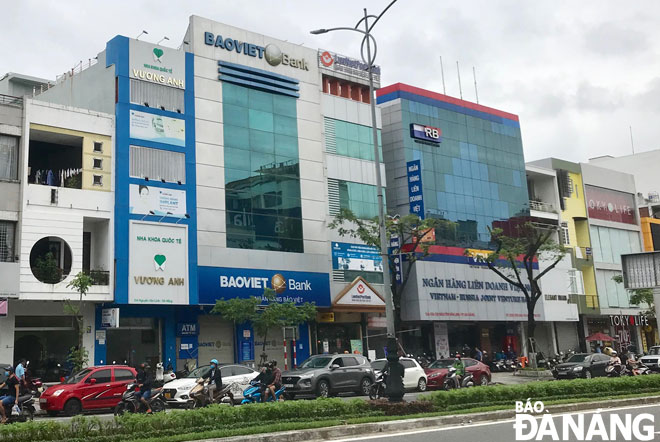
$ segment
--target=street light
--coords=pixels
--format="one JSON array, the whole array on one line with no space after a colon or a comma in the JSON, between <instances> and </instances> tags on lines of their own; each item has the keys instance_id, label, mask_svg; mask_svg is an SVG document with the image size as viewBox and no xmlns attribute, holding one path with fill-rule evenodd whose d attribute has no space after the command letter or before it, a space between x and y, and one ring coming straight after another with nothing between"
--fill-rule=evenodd
<instances>
[{"instance_id":1,"label":"street light","mask_svg":"<svg viewBox=\"0 0 660 442\"><path fill-rule=\"evenodd\" d=\"M398 349L396 340L393 298L391 290L391 281L389 273L389 257L385 221L383 191L378 144L375 99L373 80L373 69L377 51L377 44L375 38L370 34L373 28L383 15L397 0L393 0L378 16L368 14L367 9L364 7L364 17L360 19L354 27L337 27L327 29L323 28L310 31L311 35L319 35L334 31L354 31L363 35L361 46L361 59L368 67L368 73L374 149L375 167L378 200L380 248L383 265L383 282L386 308L386 312L388 361L396 363L391 366L387 388L390 400L401 400L404 393L402 380L403 368L398 362ZM359 28L364 22L364 30ZM374 20L369 23L370 18Z\"/></svg>"}]
</instances>

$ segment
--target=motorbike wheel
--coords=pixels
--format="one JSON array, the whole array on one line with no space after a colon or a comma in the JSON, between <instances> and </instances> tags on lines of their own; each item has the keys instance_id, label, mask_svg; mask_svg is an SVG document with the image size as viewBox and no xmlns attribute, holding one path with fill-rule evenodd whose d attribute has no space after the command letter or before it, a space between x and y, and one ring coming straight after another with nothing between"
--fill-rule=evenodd
<instances>
[{"instance_id":1,"label":"motorbike wheel","mask_svg":"<svg viewBox=\"0 0 660 442\"><path fill-rule=\"evenodd\" d=\"M158 399L150 403L151 407L151 410L155 413L164 411L166 407L164 402L162 400Z\"/></svg>"},{"instance_id":2,"label":"motorbike wheel","mask_svg":"<svg viewBox=\"0 0 660 442\"><path fill-rule=\"evenodd\" d=\"M126 408L124 403L122 401L115 406L114 413L115 416L121 416L126 412Z\"/></svg>"},{"instance_id":3,"label":"motorbike wheel","mask_svg":"<svg viewBox=\"0 0 660 442\"><path fill-rule=\"evenodd\" d=\"M376 383L372 385L371 386L369 392L369 398L372 400L376 400L380 398L380 385Z\"/></svg>"}]
</instances>

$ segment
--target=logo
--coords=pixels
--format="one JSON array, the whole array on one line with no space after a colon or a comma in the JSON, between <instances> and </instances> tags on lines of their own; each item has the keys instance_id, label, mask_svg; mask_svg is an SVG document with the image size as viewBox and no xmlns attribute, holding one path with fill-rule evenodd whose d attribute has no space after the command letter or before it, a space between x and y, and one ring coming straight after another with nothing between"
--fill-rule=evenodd
<instances>
[{"instance_id":1,"label":"logo","mask_svg":"<svg viewBox=\"0 0 660 442\"><path fill-rule=\"evenodd\" d=\"M272 44L268 44L265 48L264 53L265 58L268 63L272 66L276 66L282 63L283 59L283 55L281 50L276 45Z\"/></svg>"},{"instance_id":2,"label":"logo","mask_svg":"<svg viewBox=\"0 0 660 442\"><path fill-rule=\"evenodd\" d=\"M441 141L442 132L441 129L435 127L417 124L414 123L410 125L410 137L420 140L435 143L440 143Z\"/></svg>"},{"instance_id":3,"label":"logo","mask_svg":"<svg viewBox=\"0 0 660 442\"><path fill-rule=\"evenodd\" d=\"M156 271L161 270L159 271L164 271L165 269L166 256L164 255L158 254L154 256L154 263L155 269Z\"/></svg>"},{"instance_id":4,"label":"logo","mask_svg":"<svg viewBox=\"0 0 660 442\"><path fill-rule=\"evenodd\" d=\"M357 289L358 293L363 294L365 291L365 287L361 284L360 283L357 287Z\"/></svg>"},{"instance_id":5,"label":"logo","mask_svg":"<svg viewBox=\"0 0 660 442\"><path fill-rule=\"evenodd\" d=\"M328 51L324 51L320 56L320 60L323 65L327 67L330 67L334 62L334 60L332 56Z\"/></svg>"},{"instance_id":6,"label":"logo","mask_svg":"<svg viewBox=\"0 0 660 442\"><path fill-rule=\"evenodd\" d=\"M287 282L285 278L280 274L275 274L271 279L271 286L274 291L278 294L280 294L286 290Z\"/></svg>"},{"instance_id":7,"label":"logo","mask_svg":"<svg viewBox=\"0 0 660 442\"><path fill-rule=\"evenodd\" d=\"M153 53L154 61L161 63L161 59L164 54L164 52L162 49L158 48L154 48L152 52Z\"/></svg>"}]
</instances>

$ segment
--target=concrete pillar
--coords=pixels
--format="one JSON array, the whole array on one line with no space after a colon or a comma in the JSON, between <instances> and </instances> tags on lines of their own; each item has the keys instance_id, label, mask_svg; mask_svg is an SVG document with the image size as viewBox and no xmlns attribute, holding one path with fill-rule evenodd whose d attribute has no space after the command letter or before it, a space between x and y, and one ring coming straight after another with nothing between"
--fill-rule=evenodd
<instances>
[{"instance_id":1,"label":"concrete pillar","mask_svg":"<svg viewBox=\"0 0 660 442\"><path fill-rule=\"evenodd\" d=\"M658 322L658 325L660 325L660 287L655 287L653 290L653 295L655 312L655 316Z\"/></svg>"},{"instance_id":2,"label":"concrete pillar","mask_svg":"<svg viewBox=\"0 0 660 442\"><path fill-rule=\"evenodd\" d=\"M554 354L558 354L559 351L557 343L556 322L551 322L549 324L551 331L551 346L553 353Z\"/></svg>"}]
</instances>

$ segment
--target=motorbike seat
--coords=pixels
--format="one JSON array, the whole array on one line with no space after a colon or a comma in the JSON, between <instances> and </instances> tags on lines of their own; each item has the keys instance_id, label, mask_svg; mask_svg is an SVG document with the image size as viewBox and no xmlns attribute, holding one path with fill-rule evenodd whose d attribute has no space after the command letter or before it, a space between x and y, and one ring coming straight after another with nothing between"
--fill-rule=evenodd
<instances>
[{"instance_id":1,"label":"motorbike seat","mask_svg":"<svg viewBox=\"0 0 660 442\"><path fill-rule=\"evenodd\" d=\"M19 405L20 405L33 398L34 397L30 394L24 394L26 395L19 396L18 401Z\"/></svg>"}]
</instances>

